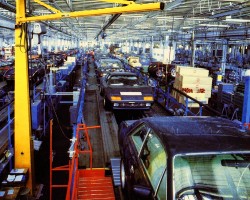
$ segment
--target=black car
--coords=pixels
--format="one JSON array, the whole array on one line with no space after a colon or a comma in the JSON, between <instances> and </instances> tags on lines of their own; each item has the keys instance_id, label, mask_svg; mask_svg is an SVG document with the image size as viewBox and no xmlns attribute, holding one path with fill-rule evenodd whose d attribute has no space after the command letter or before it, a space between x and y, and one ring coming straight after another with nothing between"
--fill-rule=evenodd
<instances>
[{"instance_id":1,"label":"black car","mask_svg":"<svg viewBox=\"0 0 250 200\"><path fill-rule=\"evenodd\" d=\"M46 64L39 60L29 60L29 78L30 82L32 85L41 82L45 74L45 66ZM5 72L4 77L4 78L8 85L9 84L13 84L15 79L15 68L12 68Z\"/></svg>"},{"instance_id":2,"label":"black car","mask_svg":"<svg viewBox=\"0 0 250 200\"><path fill-rule=\"evenodd\" d=\"M175 117L157 117L145 118L135 121L125 121L120 124L118 134L121 156L121 185L127 199L159 199L164 200L187 199L204 199L208 200L221 199L249 199L250 195L250 131L239 124L223 118L215 117Z\"/></svg>"},{"instance_id":3,"label":"black car","mask_svg":"<svg viewBox=\"0 0 250 200\"><path fill-rule=\"evenodd\" d=\"M129 72L114 72L108 74L100 80L100 94L104 96L104 106L107 110L112 109L138 109L145 110L150 109L154 101L153 96L153 91L151 87L147 85L142 81L140 79L135 73Z\"/></svg>"},{"instance_id":4,"label":"black car","mask_svg":"<svg viewBox=\"0 0 250 200\"><path fill-rule=\"evenodd\" d=\"M4 80L3 75L4 77L5 72L13 68L14 64L14 60L13 59L10 59L6 60L0 60L0 81L3 81Z\"/></svg>"},{"instance_id":5,"label":"black car","mask_svg":"<svg viewBox=\"0 0 250 200\"><path fill-rule=\"evenodd\" d=\"M120 60L109 58L103 58L96 62L96 70L97 78L100 78L107 75L107 73L112 72L121 72L125 71L124 65L123 64Z\"/></svg>"}]
</instances>

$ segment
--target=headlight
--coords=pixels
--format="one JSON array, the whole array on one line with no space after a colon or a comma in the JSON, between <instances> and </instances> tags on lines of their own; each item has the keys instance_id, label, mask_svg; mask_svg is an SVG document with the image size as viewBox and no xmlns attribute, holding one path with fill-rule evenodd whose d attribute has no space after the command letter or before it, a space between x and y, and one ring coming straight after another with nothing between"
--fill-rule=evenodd
<instances>
[{"instance_id":1,"label":"headlight","mask_svg":"<svg viewBox=\"0 0 250 200\"><path fill-rule=\"evenodd\" d=\"M111 96L111 100L114 101L121 101L121 97L119 96Z\"/></svg>"},{"instance_id":2,"label":"headlight","mask_svg":"<svg viewBox=\"0 0 250 200\"><path fill-rule=\"evenodd\" d=\"M153 101L153 97L151 96L144 96L144 100L147 101Z\"/></svg>"}]
</instances>

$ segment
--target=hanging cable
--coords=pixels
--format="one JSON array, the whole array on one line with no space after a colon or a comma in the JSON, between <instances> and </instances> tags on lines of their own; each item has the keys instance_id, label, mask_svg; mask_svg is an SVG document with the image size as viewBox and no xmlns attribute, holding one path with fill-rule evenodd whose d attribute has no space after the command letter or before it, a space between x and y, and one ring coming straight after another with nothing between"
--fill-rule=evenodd
<instances>
[{"instance_id":1,"label":"hanging cable","mask_svg":"<svg viewBox=\"0 0 250 200\"><path fill-rule=\"evenodd\" d=\"M55 108L53 104L52 98L49 94L49 98L52 109L55 116L57 122L59 126L60 130L62 134L66 139L70 140L71 139L67 137L63 130L61 125L57 114Z\"/></svg>"}]
</instances>

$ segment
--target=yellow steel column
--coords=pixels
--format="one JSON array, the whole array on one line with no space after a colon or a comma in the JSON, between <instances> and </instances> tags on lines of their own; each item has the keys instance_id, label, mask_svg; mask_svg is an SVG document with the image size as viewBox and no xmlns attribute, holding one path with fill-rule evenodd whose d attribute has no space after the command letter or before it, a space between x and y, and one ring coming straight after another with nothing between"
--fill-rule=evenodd
<instances>
[{"instance_id":1,"label":"yellow steel column","mask_svg":"<svg viewBox=\"0 0 250 200\"><path fill-rule=\"evenodd\" d=\"M16 15L15 38L15 103L14 112L15 116L14 147L15 168L29 168L29 177L27 185L33 193L33 178L34 180L33 171L33 142L31 136L31 119L30 108L29 87L28 64L28 55L27 36L26 23L19 23L21 19L25 18L26 0L16 0Z\"/></svg>"}]
</instances>

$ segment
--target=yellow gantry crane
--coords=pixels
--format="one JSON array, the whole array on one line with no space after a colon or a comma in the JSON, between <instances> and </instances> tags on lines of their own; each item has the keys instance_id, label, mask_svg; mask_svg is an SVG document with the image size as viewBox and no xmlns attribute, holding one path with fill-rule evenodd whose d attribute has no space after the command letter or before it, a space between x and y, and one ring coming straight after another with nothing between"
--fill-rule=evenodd
<instances>
[{"instance_id":1,"label":"yellow gantry crane","mask_svg":"<svg viewBox=\"0 0 250 200\"><path fill-rule=\"evenodd\" d=\"M102 1L121 4L126 6L92 10L69 12L62 12L47 4L38 0L33 0L37 3L53 12L54 13L48 15L27 17L26 14L26 0L16 0L16 14L15 37L15 99L14 110L15 115L14 138L14 146L15 168L28 168L29 172L29 178L26 186L31 189L31 193L33 193L34 183L34 175L33 142L32 137L31 116L30 107L29 86L28 61L27 22L35 22L60 19L64 18L81 17L96 16L109 14L130 13L163 10L165 4L157 2L159 3L138 4L132 1L120 0L102 0Z\"/></svg>"}]
</instances>

